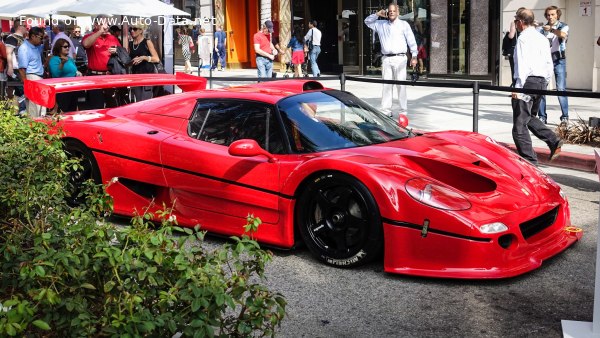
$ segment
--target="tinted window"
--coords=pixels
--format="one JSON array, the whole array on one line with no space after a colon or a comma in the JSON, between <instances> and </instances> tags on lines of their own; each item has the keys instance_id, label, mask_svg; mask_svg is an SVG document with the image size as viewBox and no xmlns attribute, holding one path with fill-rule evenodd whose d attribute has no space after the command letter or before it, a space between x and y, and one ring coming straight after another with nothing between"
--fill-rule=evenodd
<instances>
[{"instance_id":1,"label":"tinted window","mask_svg":"<svg viewBox=\"0 0 600 338\"><path fill-rule=\"evenodd\" d=\"M279 126L274 116L274 107L257 102L239 101L222 101L220 102L202 102L198 104L188 126L188 132L189 136L199 140L225 146L229 146L233 142L240 139L253 139L262 147L272 153L283 153L285 149L282 140Z\"/></svg>"},{"instance_id":2,"label":"tinted window","mask_svg":"<svg viewBox=\"0 0 600 338\"><path fill-rule=\"evenodd\" d=\"M381 113L350 93L333 90L305 93L286 98L277 103L284 124L288 132L293 150L303 153L355 147L388 142L410 136L410 132L404 128L400 127L396 121Z\"/></svg>"}]
</instances>

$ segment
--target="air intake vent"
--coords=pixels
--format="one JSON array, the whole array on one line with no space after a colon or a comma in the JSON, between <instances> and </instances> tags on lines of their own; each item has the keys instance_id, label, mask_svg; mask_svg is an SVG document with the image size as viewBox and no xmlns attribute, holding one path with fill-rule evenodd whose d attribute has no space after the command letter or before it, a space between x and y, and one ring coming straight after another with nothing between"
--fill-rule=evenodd
<instances>
[{"instance_id":1,"label":"air intake vent","mask_svg":"<svg viewBox=\"0 0 600 338\"><path fill-rule=\"evenodd\" d=\"M324 89L324 88L321 83L320 83L316 81L308 81L303 84L303 91L315 90L319 90Z\"/></svg>"},{"instance_id":2,"label":"air intake vent","mask_svg":"<svg viewBox=\"0 0 600 338\"><path fill-rule=\"evenodd\" d=\"M558 213L559 207L557 207L544 214L526 222L520 224L520 229L522 234L525 239L527 239L533 236L554 224Z\"/></svg>"}]
</instances>

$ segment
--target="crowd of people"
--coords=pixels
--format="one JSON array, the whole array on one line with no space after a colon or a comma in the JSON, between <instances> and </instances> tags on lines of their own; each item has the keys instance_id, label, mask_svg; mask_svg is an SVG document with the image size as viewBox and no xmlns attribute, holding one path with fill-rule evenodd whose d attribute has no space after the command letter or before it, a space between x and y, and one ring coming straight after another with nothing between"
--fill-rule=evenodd
<instances>
[{"instance_id":1,"label":"crowd of people","mask_svg":"<svg viewBox=\"0 0 600 338\"><path fill-rule=\"evenodd\" d=\"M160 62L157 50L150 39L145 38L146 25L139 23L128 24L128 35L123 36L121 27L108 25L107 16L99 15L94 20L93 29L83 34L80 26L73 26L69 33L65 24L61 22L53 26L48 34L44 28L34 27L28 29L15 19L11 34L5 34L0 42L0 80L11 82L7 87L6 94L9 99L16 97L19 104L19 114L37 118L46 114L46 109L26 99L22 84L23 80L84 76L111 75L130 73L136 74L157 72L155 65ZM55 112L72 111L79 109L97 109L117 106L131 101L127 89L111 89L93 90L85 92L61 93L56 96L57 105L51 111ZM131 96L136 102L154 97L156 90L152 87L133 87Z\"/></svg>"}]
</instances>

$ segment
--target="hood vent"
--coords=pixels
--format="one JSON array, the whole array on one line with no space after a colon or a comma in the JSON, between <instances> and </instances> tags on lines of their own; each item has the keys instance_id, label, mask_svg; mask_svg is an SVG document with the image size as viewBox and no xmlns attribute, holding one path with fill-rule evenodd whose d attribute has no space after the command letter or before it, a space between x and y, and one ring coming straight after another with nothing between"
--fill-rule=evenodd
<instances>
[{"instance_id":1,"label":"hood vent","mask_svg":"<svg viewBox=\"0 0 600 338\"><path fill-rule=\"evenodd\" d=\"M410 156L403 156L407 159L420 166L422 171L428 176L440 181L460 191L471 193L483 193L495 191L497 186L493 180L473 172L461 167L436 160L427 158ZM487 164L477 160L474 164L480 162L480 167L488 167ZM467 167L470 163L466 163Z\"/></svg>"}]
</instances>

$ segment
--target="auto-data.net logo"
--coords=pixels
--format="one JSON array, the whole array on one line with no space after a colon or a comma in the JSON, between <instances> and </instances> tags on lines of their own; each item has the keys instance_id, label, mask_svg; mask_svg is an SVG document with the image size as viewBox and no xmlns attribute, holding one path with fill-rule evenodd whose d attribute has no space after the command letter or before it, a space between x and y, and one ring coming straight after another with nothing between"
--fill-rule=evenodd
<instances>
[{"instance_id":1,"label":"auto-data.net logo","mask_svg":"<svg viewBox=\"0 0 600 338\"><path fill-rule=\"evenodd\" d=\"M116 26L129 25L144 25L149 26L154 24L163 25L208 25L206 24L216 25L216 17L210 17L196 18L194 21L187 18L182 18L166 16L144 17L132 17L108 16L106 17L95 17L91 20L93 25L103 24L105 23L109 26L118 25ZM77 18L56 19L51 17L44 19L36 18L32 18L24 16L20 16L19 19L20 25L33 26L49 26L51 25L56 26L61 22L68 26L73 25L78 25Z\"/></svg>"}]
</instances>

